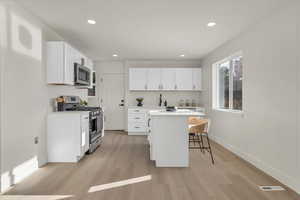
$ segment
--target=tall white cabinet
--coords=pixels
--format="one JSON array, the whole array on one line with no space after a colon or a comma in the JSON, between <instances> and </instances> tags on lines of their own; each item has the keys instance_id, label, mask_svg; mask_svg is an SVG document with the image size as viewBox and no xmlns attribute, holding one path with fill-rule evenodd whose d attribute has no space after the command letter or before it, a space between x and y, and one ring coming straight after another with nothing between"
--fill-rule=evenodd
<instances>
[{"instance_id":1,"label":"tall white cabinet","mask_svg":"<svg viewBox=\"0 0 300 200\"><path fill-rule=\"evenodd\" d=\"M202 73L201 68L129 68L129 89L133 91L175 91L202 91L202 84L201 86L202 79Z\"/></svg>"}]
</instances>

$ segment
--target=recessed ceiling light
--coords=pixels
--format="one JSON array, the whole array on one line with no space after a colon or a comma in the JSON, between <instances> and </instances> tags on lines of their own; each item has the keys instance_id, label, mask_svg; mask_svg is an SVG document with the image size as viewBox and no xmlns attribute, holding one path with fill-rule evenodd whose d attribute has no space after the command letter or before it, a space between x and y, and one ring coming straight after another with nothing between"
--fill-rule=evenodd
<instances>
[{"instance_id":1,"label":"recessed ceiling light","mask_svg":"<svg viewBox=\"0 0 300 200\"><path fill-rule=\"evenodd\" d=\"M209 27L213 27L216 26L216 23L214 22L210 22L206 25Z\"/></svg>"},{"instance_id":2,"label":"recessed ceiling light","mask_svg":"<svg viewBox=\"0 0 300 200\"><path fill-rule=\"evenodd\" d=\"M181 54L180 57L185 57L185 55L183 54Z\"/></svg>"},{"instance_id":3,"label":"recessed ceiling light","mask_svg":"<svg viewBox=\"0 0 300 200\"><path fill-rule=\"evenodd\" d=\"M93 25L97 23L95 22L97 21L90 19L86 21L88 22L88 23Z\"/></svg>"},{"instance_id":4,"label":"recessed ceiling light","mask_svg":"<svg viewBox=\"0 0 300 200\"><path fill-rule=\"evenodd\" d=\"M118 57L118 55L116 54L111 55L114 57Z\"/></svg>"}]
</instances>

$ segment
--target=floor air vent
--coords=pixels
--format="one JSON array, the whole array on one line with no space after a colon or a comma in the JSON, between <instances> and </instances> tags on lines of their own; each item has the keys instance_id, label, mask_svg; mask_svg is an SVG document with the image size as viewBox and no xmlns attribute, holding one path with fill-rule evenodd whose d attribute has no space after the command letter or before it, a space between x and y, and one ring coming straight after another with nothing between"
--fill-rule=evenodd
<instances>
[{"instance_id":1,"label":"floor air vent","mask_svg":"<svg viewBox=\"0 0 300 200\"><path fill-rule=\"evenodd\" d=\"M279 186L259 186L259 188L263 191L284 191L285 189L283 187Z\"/></svg>"}]
</instances>

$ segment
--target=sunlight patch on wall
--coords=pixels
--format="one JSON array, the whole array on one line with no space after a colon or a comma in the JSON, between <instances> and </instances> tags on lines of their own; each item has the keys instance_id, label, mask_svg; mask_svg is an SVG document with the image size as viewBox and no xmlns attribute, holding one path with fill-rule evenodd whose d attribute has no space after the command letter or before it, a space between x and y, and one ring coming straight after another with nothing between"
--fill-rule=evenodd
<instances>
[{"instance_id":1,"label":"sunlight patch on wall","mask_svg":"<svg viewBox=\"0 0 300 200\"><path fill-rule=\"evenodd\" d=\"M0 4L0 47L2 48L6 48L7 46L7 16L6 18L7 14L6 7L4 5Z\"/></svg>"},{"instance_id":2,"label":"sunlight patch on wall","mask_svg":"<svg viewBox=\"0 0 300 200\"><path fill-rule=\"evenodd\" d=\"M7 171L1 174L1 191L5 191L6 190L13 185L18 183L28 176L34 172L38 169L38 161L37 156L34 156L34 157L13 168L11 171Z\"/></svg>"},{"instance_id":3,"label":"sunlight patch on wall","mask_svg":"<svg viewBox=\"0 0 300 200\"><path fill-rule=\"evenodd\" d=\"M12 49L17 52L25 55L29 56L38 60L41 60L42 52L42 36L41 29L40 29L19 16L14 13L11 13L11 39Z\"/></svg>"},{"instance_id":4,"label":"sunlight patch on wall","mask_svg":"<svg viewBox=\"0 0 300 200\"><path fill-rule=\"evenodd\" d=\"M91 187L88 192L90 193L114 188L124 186L141 182L148 181L152 179L152 177L151 175L147 175L147 176L140 177L124 180L116 182L94 186Z\"/></svg>"},{"instance_id":5,"label":"sunlight patch on wall","mask_svg":"<svg viewBox=\"0 0 300 200\"><path fill-rule=\"evenodd\" d=\"M67 200L72 197L74 196L72 195L3 195L2 197L1 195L1 200L64 200L62 199Z\"/></svg>"}]
</instances>

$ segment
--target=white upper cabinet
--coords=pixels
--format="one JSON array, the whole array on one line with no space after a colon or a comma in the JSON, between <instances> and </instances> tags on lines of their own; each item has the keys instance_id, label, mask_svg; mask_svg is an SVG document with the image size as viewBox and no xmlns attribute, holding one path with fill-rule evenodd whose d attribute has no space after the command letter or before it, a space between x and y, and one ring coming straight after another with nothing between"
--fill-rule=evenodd
<instances>
[{"instance_id":1,"label":"white upper cabinet","mask_svg":"<svg viewBox=\"0 0 300 200\"><path fill-rule=\"evenodd\" d=\"M162 68L161 71L161 89L164 90L172 90L176 89L176 69L172 68Z\"/></svg>"},{"instance_id":2,"label":"white upper cabinet","mask_svg":"<svg viewBox=\"0 0 300 200\"><path fill-rule=\"evenodd\" d=\"M64 78L65 64L65 47L63 42L48 42L47 45L47 83L50 84L64 84L65 80Z\"/></svg>"},{"instance_id":3,"label":"white upper cabinet","mask_svg":"<svg viewBox=\"0 0 300 200\"><path fill-rule=\"evenodd\" d=\"M74 57L74 51L72 47L66 43L64 42L47 42L47 83L50 84L59 84L74 85L74 65L73 61Z\"/></svg>"},{"instance_id":4,"label":"white upper cabinet","mask_svg":"<svg viewBox=\"0 0 300 200\"><path fill-rule=\"evenodd\" d=\"M161 69L159 68L148 68L147 81L147 90L159 90L163 89L161 87Z\"/></svg>"},{"instance_id":5,"label":"white upper cabinet","mask_svg":"<svg viewBox=\"0 0 300 200\"><path fill-rule=\"evenodd\" d=\"M47 83L50 84L55 84L74 85L74 63L81 63L81 59L83 58L88 66L91 70L93 69L93 65L92 61L83 55L77 50L68 44L64 42L60 41L50 41L52 42L47 42Z\"/></svg>"},{"instance_id":6,"label":"white upper cabinet","mask_svg":"<svg viewBox=\"0 0 300 200\"><path fill-rule=\"evenodd\" d=\"M147 69L145 68L130 68L129 71L129 89L132 90L147 90L148 86L147 85Z\"/></svg>"},{"instance_id":7,"label":"white upper cabinet","mask_svg":"<svg viewBox=\"0 0 300 200\"><path fill-rule=\"evenodd\" d=\"M64 44L65 46L65 63L64 80L64 84L73 85L74 83L74 51L75 51L70 45L66 44Z\"/></svg>"},{"instance_id":8,"label":"white upper cabinet","mask_svg":"<svg viewBox=\"0 0 300 200\"><path fill-rule=\"evenodd\" d=\"M129 90L139 90L146 91L144 90L153 91L176 91L174 90L181 91L199 91L202 89L201 84L201 78L202 74L201 72L201 68L129 68Z\"/></svg>"},{"instance_id":9,"label":"white upper cabinet","mask_svg":"<svg viewBox=\"0 0 300 200\"><path fill-rule=\"evenodd\" d=\"M193 90L193 82L192 77L193 72L191 68L179 68L177 69L176 70L176 86L175 86L177 90L183 90L187 91L189 90Z\"/></svg>"},{"instance_id":10,"label":"white upper cabinet","mask_svg":"<svg viewBox=\"0 0 300 200\"><path fill-rule=\"evenodd\" d=\"M194 68L193 71L193 90L198 90L198 91L202 90L202 69L200 68Z\"/></svg>"}]
</instances>

